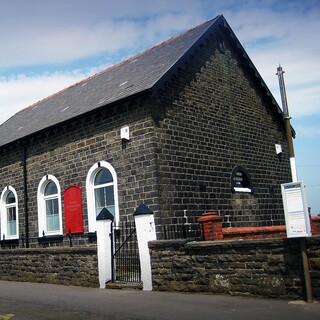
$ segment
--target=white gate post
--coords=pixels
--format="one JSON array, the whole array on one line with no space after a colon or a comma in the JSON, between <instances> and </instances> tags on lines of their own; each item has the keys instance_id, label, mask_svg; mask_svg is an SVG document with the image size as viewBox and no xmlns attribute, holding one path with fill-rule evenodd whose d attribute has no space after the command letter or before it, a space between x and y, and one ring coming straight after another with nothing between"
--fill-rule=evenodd
<instances>
[{"instance_id":1,"label":"white gate post","mask_svg":"<svg viewBox=\"0 0 320 320\"><path fill-rule=\"evenodd\" d=\"M104 289L107 281L110 281L112 278L112 256L111 258L112 253L111 246L112 246L111 239L111 228L114 217L105 207L99 214L96 219L97 237L97 248L98 262L99 282L100 288Z\"/></svg>"},{"instance_id":2,"label":"white gate post","mask_svg":"<svg viewBox=\"0 0 320 320\"><path fill-rule=\"evenodd\" d=\"M136 230L138 243L139 253L141 272L141 279L143 283L143 290L148 291L152 291L152 285L151 262L150 255L148 246L148 242L156 239L156 234L154 220L153 212L149 208L142 203L133 214L135 219Z\"/></svg>"}]
</instances>

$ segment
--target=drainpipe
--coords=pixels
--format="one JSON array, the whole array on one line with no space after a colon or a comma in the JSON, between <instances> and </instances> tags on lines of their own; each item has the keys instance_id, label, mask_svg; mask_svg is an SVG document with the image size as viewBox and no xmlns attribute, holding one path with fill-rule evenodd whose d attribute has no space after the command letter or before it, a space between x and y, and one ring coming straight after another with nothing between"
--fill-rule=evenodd
<instances>
[{"instance_id":1,"label":"drainpipe","mask_svg":"<svg viewBox=\"0 0 320 320\"><path fill-rule=\"evenodd\" d=\"M23 145L22 166L23 164L23 176L24 196L24 202L25 222L25 230L26 244L26 248L29 248L29 225L28 206L28 198L27 179L27 166L26 162L27 158L27 149L25 145Z\"/></svg>"}]
</instances>

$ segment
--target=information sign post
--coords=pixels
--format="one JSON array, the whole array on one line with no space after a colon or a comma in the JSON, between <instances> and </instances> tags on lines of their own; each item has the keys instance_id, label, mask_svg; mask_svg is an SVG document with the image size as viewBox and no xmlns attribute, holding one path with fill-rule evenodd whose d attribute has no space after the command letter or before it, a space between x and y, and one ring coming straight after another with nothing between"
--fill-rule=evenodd
<instances>
[{"instance_id":1,"label":"information sign post","mask_svg":"<svg viewBox=\"0 0 320 320\"><path fill-rule=\"evenodd\" d=\"M279 81L280 91L283 108L283 113L286 131L292 178L293 184L286 184L282 185L282 192L288 237L300 237L300 245L303 264L307 297L307 302L312 302L312 293L309 264L308 261L306 245L306 237L311 235L310 221L306 205L304 189L301 182L297 182L297 171L294 153L294 150L292 138L292 131L286 94L283 74L285 73L280 65L277 69L277 73Z\"/></svg>"},{"instance_id":2,"label":"information sign post","mask_svg":"<svg viewBox=\"0 0 320 320\"><path fill-rule=\"evenodd\" d=\"M288 238L295 237L306 237L311 236L311 230L310 221L307 204L304 186L302 182L293 182L280 185L281 186L283 203L284 207L285 217L287 236Z\"/></svg>"},{"instance_id":3,"label":"information sign post","mask_svg":"<svg viewBox=\"0 0 320 320\"><path fill-rule=\"evenodd\" d=\"M307 297L307 302L310 303L313 301L312 290L309 265L307 253L306 241L306 237L312 236L311 231L310 219L307 204L304 186L303 182L292 182L292 183L281 184L282 197L285 215L286 229L288 238L300 238L300 246L302 258L305 282L306 291Z\"/></svg>"}]
</instances>

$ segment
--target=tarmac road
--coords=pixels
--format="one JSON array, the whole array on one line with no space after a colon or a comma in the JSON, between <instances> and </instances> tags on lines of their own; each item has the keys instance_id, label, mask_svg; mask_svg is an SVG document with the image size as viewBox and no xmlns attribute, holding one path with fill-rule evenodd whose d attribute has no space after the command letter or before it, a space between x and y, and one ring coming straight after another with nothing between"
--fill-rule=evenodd
<instances>
[{"instance_id":1,"label":"tarmac road","mask_svg":"<svg viewBox=\"0 0 320 320\"><path fill-rule=\"evenodd\" d=\"M107 319L114 320L162 320L167 319L200 320L219 320L240 319L277 320L311 320L320 319L320 303L307 303L295 301L263 299L248 297L237 297L217 295L191 294L160 292L150 292L127 290L117 290L43 284L14 282L0 281L0 320L24 320L71 319L76 320L80 319L93 320Z\"/></svg>"}]
</instances>

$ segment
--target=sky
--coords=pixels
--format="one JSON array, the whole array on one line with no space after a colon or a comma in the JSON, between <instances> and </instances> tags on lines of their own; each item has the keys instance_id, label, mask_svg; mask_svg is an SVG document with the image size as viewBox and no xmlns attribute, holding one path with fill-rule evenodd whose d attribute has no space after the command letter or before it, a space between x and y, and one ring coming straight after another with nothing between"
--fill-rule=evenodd
<instances>
[{"instance_id":1,"label":"sky","mask_svg":"<svg viewBox=\"0 0 320 320\"><path fill-rule=\"evenodd\" d=\"M53 1L33 0L0 0L0 124L20 110L52 94L152 46L217 16L223 14L277 101L281 107L279 86L276 70L280 63L283 68L287 98L292 125L297 133L294 143L298 175L298 180L303 181L306 187L308 205L311 209L312 215L320 214L320 45L319 37L320 29L320 0L314 0L246 0L119 0L57 0Z\"/></svg>"}]
</instances>

